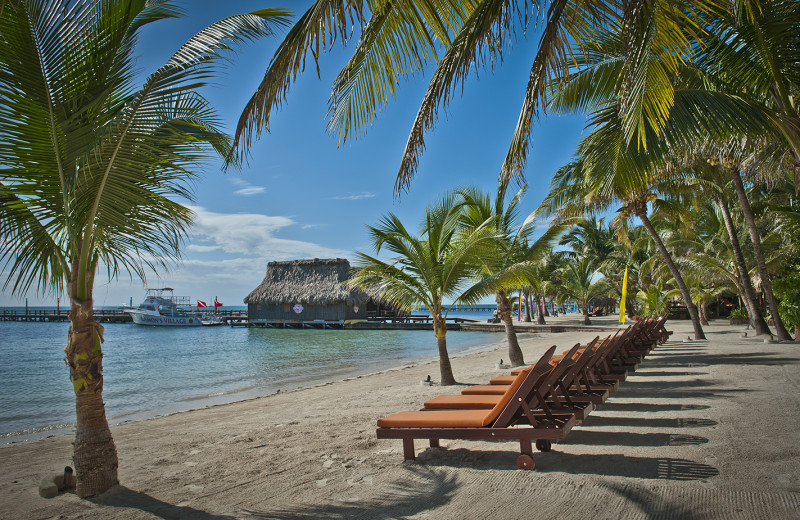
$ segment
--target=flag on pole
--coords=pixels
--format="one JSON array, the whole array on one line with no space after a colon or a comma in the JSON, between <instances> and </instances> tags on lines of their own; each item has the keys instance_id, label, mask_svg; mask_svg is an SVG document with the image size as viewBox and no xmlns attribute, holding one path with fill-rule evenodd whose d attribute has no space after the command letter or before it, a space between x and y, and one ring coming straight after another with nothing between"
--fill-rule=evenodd
<instances>
[{"instance_id":1,"label":"flag on pole","mask_svg":"<svg viewBox=\"0 0 800 520\"><path fill-rule=\"evenodd\" d=\"M626 320L625 315L626 310L625 310L627 294L627 286L628 270L626 265L623 282L622 294L619 307L620 307L619 323L625 323Z\"/></svg>"},{"instance_id":2,"label":"flag on pole","mask_svg":"<svg viewBox=\"0 0 800 520\"><path fill-rule=\"evenodd\" d=\"M198 300L197 303L197 307L199 308L203 308L207 307L207 306L206 302Z\"/></svg>"},{"instance_id":3,"label":"flag on pole","mask_svg":"<svg viewBox=\"0 0 800 520\"><path fill-rule=\"evenodd\" d=\"M223 304L215 299L214 306L215 308L223 306Z\"/></svg>"}]
</instances>

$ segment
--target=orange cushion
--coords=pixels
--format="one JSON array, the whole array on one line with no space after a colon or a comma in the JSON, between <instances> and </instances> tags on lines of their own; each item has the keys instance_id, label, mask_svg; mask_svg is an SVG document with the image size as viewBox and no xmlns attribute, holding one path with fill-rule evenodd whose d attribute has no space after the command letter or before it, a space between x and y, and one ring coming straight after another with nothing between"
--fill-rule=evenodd
<instances>
[{"instance_id":1,"label":"orange cushion","mask_svg":"<svg viewBox=\"0 0 800 520\"><path fill-rule=\"evenodd\" d=\"M530 372L530 368L521 372L511 385L498 387L507 389L491 410L480 409L476 410L443 410L399 412L388 417L380 419L377 423L379 427L410 428L438 428L461 427L484 427L495 421Z\"/></svg>"},{"instance_id":2,"label":"orange cushion","mask_svg":"<svg viewBox=\"0 0 800 520\"><path fill-rule=\"evenodd\" d=\"M512 383L508 387L507 391L503 394L501 398L492 410L490 417L493 422L500 414L509 402L525 380L527 376L531 374L532 367L529 367L518 374Z\"/></svg>"},{"instance_id":3,"label":"orange cushion","mask_svg":"<svg viewBox=\"0 0 800 520\"><path fill-rule=\"evenodd\" d=\"M466 395L501 395L505 394L509 387L509 385L473 385L475 386L468 387L462 390L461 394Z\"/></svg>"},{"instance_id":4,"label":"orange cushion","mask_svg":"<svg viewBox=\"0 0 800 520\"><path fill-rule=\"evenodd\" d=\"M512 384L519 375L520 374L514 375L505 375L496 377L490 380L490 384L495 385L508 385Z\"/></svg>"},{"instance_id":5,"label":"orange cushion","mask_svg":"<svg viewBox=\"0 0 800 520\"><path fill-rule=\"evenodd\" d=\"M465 395L441 395L424 403L424 408L429 409L491 409L501 400L502 396L490 394L476 395Z\"/></svg>"},{"instance_id":6,"label":"orange cushion","mask_svg":"<svg viewBox=\"0 0 800 520\"><path fill-rule=\"evenodd\" d=\"M381 427L406 428L424 428L483 427L493 421L491 410L434 410L432 411L410 411L400 412L378 420L377 425Z\"/></svg>"}]
</instances>

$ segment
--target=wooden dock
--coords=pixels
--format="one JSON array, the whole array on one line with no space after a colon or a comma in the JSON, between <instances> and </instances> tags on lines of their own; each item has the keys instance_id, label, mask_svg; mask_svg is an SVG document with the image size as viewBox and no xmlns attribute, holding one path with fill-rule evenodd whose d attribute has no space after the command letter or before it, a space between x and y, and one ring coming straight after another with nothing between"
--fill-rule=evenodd
<instances>
[{"instance_id":1,"label":"wooden dock","mask_svg":"<svg viewBox=\"0 0 800 520\"><path fill-rule=\"evenodd\" d=\"M0 321L33 322L68 322L68 309L50 309L48 310L6 310L0 311ZM130 315L124 311L117 309L95 309L94 314L95 320L100 323L132 323L132 319ZM230 324L230 320L236 321L247 320L247 311L239 310L218 310L215 314L219 315L223 321Z\"/></svg>"},{"instance_id":2,"label":"wooden dock","mask_svg":"<svg viewBox=\"0 0 800 520\"><path fill-rule=\"evenodd\" d=\"M233 327L279 328L290 329L317 329L382 330L392 329L407 330L433 330L433 322L431 317L426 315L415 315L417 316L372 317L366 320L342 320L333 321L317 320L313 321L291 320L260 320L251 322L246 317L230 317L225 320ZM462 318L447 318L447 330L460 330L462 324L469 323L478 323L477 320Z\"/></svg>"},{"instance_id":3,"label":"wooden dock","mask_svg":"<svg viewBox=\"0 0 800 520\"><path fill-rule=\"evenodd\" d=\"M68 322L68 310L64 309L62 310L27 310L29 311L3 310L0 314L0 321L35 322ZM124 323L133 322L130 315L120 310L95 310L94 313L95 320L100 323Z\"/></svg>"}]
</instances>

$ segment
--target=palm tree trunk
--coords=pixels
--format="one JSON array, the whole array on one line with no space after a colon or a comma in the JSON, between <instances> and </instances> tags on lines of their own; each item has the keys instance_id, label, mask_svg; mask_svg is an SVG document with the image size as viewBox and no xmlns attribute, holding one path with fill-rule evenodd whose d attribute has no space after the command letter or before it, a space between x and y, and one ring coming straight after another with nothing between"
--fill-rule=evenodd
<instances>
[{"instance_id":1,"label":"palm tree trunk","mask_svg":"<svg viewBox=\"0 0 800 520\"><path fill-rule=\"evenodd\" d=\"M544 316L546 317L550 317L550 314L545 302L545 296L541 294L542 306L544 312Z\"/></svg>"},{"instance_id":2,"label":"palm tree trunk","mask_svg":"<svg viewBox=\"0 0 800 520\"><path fill-rule=\"evenodd\" d=\"M645 228L650 235L668 267L679 288L681 294L689 313L694 329L695 340L702 340L706 339L699 318L698 312L696 307L692 301L690 293L683 279L672 258L646 214L646 211L641 211L637 213Z\"/></svg>"},{"instance_id":3,"label":"palm tree trunk","mask_svg":"<svg viewBox=\"0 0 800 520\"><path fill-rule=\"evenodd\" d=\"M768 326L755 302L755 293L750 278L748 269L742 252L737 230L734 225L727 202L721 196L717 198L717 203L721 210L723 215L723 219L729 235L742 290L742 298L750 316L751 323L757 335L767 334L771 334Z\"/></svg>"},{"instance_id":4,"label":"palm tree trunk","mask_svg":"<svg viewBox=\"0 0 800 520\"><path fill-rule=\"evenodd\" d=\"M497 308L498 312L498 317L503 321L505 329L509 352L509 359L512 367L525 365L523 354L518 342L511 314L511 305L504 291L499 291L496 295Z\"/></svg>"},{"instance_id":5,"label":"palm tree trunk","mask_svg":"<svg viewBox=\"0 0 800 520\"><path fill-rule=\"evenodd\" d=\"M93 274L87 280L83 299L79 298L78 283L78 262L74 261L68 286L71 303L69 318L68 342L65 352L76 399L76 427L73 458L76 471L78 496L83 497L98 495L119 484L118 477L118 459L116 449L106 417L102 394L103 387L102 358L103 327L94 321L92 296Z\"/></svg>"},{"instance_id":6,"label":"palm tree trunk","mask_svg":"<svg viewBox=\"0 0 800 520\"><path fill-rule=\"evenodd\" d=\"M524 322L532 322L531 309L532 305L531 304L532 299L531 297L531 293L530 289L523 292L525 305L525 315L523 319Z\"/></svg>"},{"instance_id":7,"label":"palm tree trunk","mask_svg":"<svg viewBox=\"0 0 800 520\"><path fill-rule=\"evenodd\" d=\"M708 303L707 302L703 302L698 309L701 323L701 325L707 326L709 323L707 315L707 307Z\"/></svg>"},{"instance_id":8,"label":"palm tree trunk","mask_svg":"<svg viewBox=\"0 0 800 520\"><path fill-rule=\"evenodd\" d=\"M434 316L434 330L437 340L437 344L439 355L440 374L442 386L456 385L456 382L453 374L446 343L446 324L441 316L442 315Z\"/></svg>"},{"instance_id":9,"label":"palm tree trunk","mask_svg":"<svg viewBox=\"0 0 800 520\"><path fill-rule=\"evenodd\" d=\"M584 318L584 325L591 325L591 321L589 317L588 300L584 301L582 305Z\"/></svg>"},{"instance_id":10,"label":"palm tree trunk","mask_svg":"<svg viewBox=\"0 0 800 520\"><path fill-rule=\"evenodd\" d=\"M535 296L535 300L537 304L538 309L537 316L537 324L542 325L546 324L545 317L545 311L543 308L542 299L537 293Z\"/></svg>"},{"instance_id":11,"label":"palm tree trunk","mask_svg":"<svg viewBox=\"0 0 800 520\"><path fill-rule=\"evenodd\" d=\"M730 172L749 232L762 282L763 292L766 298L769 309L773 319L778 339L782 341L791 341L791 337L785 327L781 319L779 314L777 301L773 293L771 283L770 276L766 266L763 250L754 215L745 191L742 180L737 167L730 168Z\"/></svg>"}]
</instances>

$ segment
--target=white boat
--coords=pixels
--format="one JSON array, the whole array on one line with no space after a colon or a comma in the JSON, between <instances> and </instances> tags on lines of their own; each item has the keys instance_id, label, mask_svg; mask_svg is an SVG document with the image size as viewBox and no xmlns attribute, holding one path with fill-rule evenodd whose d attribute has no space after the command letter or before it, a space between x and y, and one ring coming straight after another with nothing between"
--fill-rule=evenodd
<instances>
[{"instance_id":1,"label":"white boat","mask_svg":"<svg viewBox=\"0 0 800 520\"><path fill-rule=\"evenodd\" d=\"M192 327L203 325L202 320L209 318L192 307L189 297L179 296L173 296L173 288L161 288L157 289L147 289L145 300L136 308L125 308L124 311L131 315L134 323L139 325Z\"/></svg>"}]
</instances>

